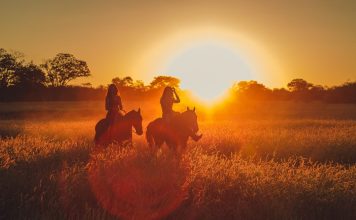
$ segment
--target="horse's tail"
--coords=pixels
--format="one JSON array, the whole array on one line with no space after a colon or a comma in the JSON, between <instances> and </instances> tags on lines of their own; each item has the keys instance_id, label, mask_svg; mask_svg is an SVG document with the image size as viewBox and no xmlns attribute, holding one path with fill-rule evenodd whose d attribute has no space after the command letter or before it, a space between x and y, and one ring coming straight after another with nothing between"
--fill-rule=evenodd
<instances>
[{"instance_id":1,"label":"horse's tail","mask_svg":"<svg viewBox=\"0 0 356 220\"><path fill-rule=\"evenodd\" d=\"M146 140L148 144L151 149L153 148L155 144L154 139L152 132L152 123L151 123L147 126L146 135Z\"/></svg>"},{"instance_id":2,"label":"horse's tail","mask_svg":"<svg viewBox=\"0 0 356 220\"><path fill-rule=\"evenodd\" d=\"M101 139L103 134L105 133L108 128L108 121L107 123L106 119L102 119L96 124L95 128L95 132L94 141L95 145L98 145L100 143L100 139Z\"/></svg>"},{"instance_id":3,"label":"horse's tail","mask_svg":"<svg viewBox=\"0 0 356 220\"><path fill-rule=\"evenodd\" d=\"M95 132L94 141L96 144L100 136L100 120L95 126Z\"/></svg>"}]
</instances>

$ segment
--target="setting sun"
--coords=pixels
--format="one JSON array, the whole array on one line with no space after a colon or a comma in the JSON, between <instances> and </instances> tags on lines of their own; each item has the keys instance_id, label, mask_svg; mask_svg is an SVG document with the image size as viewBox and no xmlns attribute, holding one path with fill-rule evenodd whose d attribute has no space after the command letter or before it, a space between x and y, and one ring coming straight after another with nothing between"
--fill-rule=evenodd
<instances>
[{"instance_id":1,"label":"setting sun","mask_svg":"<svg viewBox=\"0 0 356 220\"><path fill-rule=\"evenodd\" d=\"M203 41L181 50L171 58L171 60L166 64L164 73L166 72L181 79L182 80L181 84L182 88L190 90L204 101L212 101L222 96L227 89L231 86L231 82L238 80L247 80L253 78L253 70L248 60L232 48L219 42Z\"/></svg>"},{"instance_id":2,"label":"setting sun","mask_svg":"<svg viewBox=\"0 0 356 220\"><path fill-rule=\"evenodd\" d=\"M263 82L270 86L281 84L285 82L284 72L279 60L269 48L247 34L223 27L218 27L213 25L196 28L186 28L166 35L156 42L146 48L137 61L133 72L142 73L138 76L148 82L155 76L160 75L168 75L176 77L181 80L181 89L188 90L195 96L206 104L211 104L221 99L231 87L234 82L245 80L255 80Z\"/></svg>"}]
</instances>

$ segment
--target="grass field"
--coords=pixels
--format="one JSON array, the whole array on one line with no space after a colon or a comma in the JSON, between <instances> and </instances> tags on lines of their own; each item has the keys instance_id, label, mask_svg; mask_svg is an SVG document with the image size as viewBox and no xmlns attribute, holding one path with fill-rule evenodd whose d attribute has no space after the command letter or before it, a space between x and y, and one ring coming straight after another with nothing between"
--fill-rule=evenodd
<instances>
[{"instance_id":1,"label":"grass field","mask_svg":"<svg viewBox=\"0 0 356 220\"><path fill-rule=\"evenodd\" d=\"M118 217L125 219L155 219L159 218L174 219L356 219L356 107L352 105L337 105L314 103L283 103L266 105L262 108L252 105L243 109L239 108L232 118L218 116L219 120L215 120L211 117L201 117L200 128L203 138L198 142L190 142L187 151L180 161L173 157L168 149L164 148L155 156L150 153L143 136L134 136L134 148L112 146L102 151L93 150L94 125L105 113L98 102L82 103L22 103L0 104L0 205L0 219L114 219ZM156 109L143 108L144 126L159 113ZM138 103L130 103L127 108L138 108Z\"/></svg>"}]
</instances>

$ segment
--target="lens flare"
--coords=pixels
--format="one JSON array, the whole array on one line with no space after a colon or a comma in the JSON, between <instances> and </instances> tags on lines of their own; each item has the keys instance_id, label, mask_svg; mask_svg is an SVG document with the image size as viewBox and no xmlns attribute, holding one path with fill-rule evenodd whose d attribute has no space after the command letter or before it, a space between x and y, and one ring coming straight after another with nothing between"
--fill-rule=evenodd
<instances>
[{"instance_id":1,"label":"lens flare","mask_svg":"<svg viewBox=\"0 0 356 220\"><path fill-rule=\"evenodd\" d=\"M186 198L187 190L187 171L178 160L174 160L163 157L158 158L147 152L138 152L132 149L126 149L120 150L118 146L113 145L107 149L93 154L91 162L89 164L89 179L92 190L101 206L113 215L125 219L159 219L165 217L179 207L182 201Z\"/></svg>"}]
</instances>

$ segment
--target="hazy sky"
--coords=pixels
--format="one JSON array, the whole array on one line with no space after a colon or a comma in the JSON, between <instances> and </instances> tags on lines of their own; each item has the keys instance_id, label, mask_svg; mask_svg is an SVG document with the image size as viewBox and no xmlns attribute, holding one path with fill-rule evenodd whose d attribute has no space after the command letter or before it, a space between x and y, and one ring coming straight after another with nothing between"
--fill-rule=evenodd
<instances>
[{"instance_id":1,"label":"hazy sky","mask_svg":"<svg viewBox=\"0 0 356 220\"><path fill-rule=\"evenodd\" d=\"M160 42L181 42L176 36L181 34L186 42L189 34L203 27L213 27L217 30L232 32L243 35L263 47L264 54L270 54L280 65L279 71L284 77L276 86L284 86L288 80L300 77L317 84L335 85L350 80L356 80L356 1L311 1L239 1L219 0L215 1L199 0L163 0L159 1L139 0L115 1L65 0L58 1L46 0L0 0L0 47L23 52L28 60L33 60L38 63L47 58L52 58L57 52L68 52L88 62L93 76L85 80L98 84L107 84L115 76L131 75L136 78L148 80L157 74L147 63L156 63L159 67L162 55L176 54L177 46L159 48ZM240 45L244 42L234 42ZM265 84L272 85L271 81Z\"/></svg>"}]
</instances>

